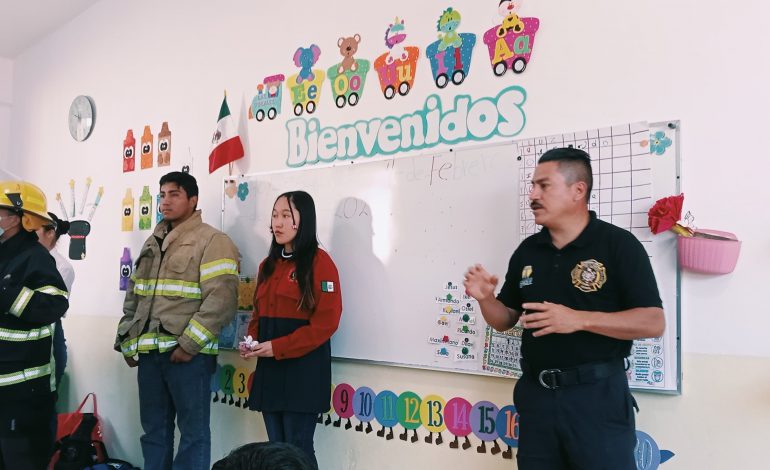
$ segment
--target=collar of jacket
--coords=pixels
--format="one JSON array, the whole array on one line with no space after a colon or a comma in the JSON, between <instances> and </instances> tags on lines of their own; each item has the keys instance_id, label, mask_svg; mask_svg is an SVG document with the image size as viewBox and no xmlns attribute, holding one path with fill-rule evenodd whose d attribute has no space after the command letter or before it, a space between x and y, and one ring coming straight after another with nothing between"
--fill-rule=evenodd
<instances>
[{"instance_id":1,"label":"collar of jacket","mask_svg":"<svg viewBox=\"0 0 770 470\"><path fill-rule=\"evenodd\" d=\"M5 258L5 255L12 257L18 254L27 246L35 246L30 243L37 243L37 237L35 232L26 232L24 229L2 243L0 243L0 252Z\"/></svg>"},{"instance_id":2,"label":"collar of jacket","mask_svg":"<svg viewBox=\"0 0 770 470\"><path fill-rule=\"evenodd\" d=\"M199 226L203 223L200 209L198 209L186 220L171 230L169 230L169 223L165 222L157 225L154 231L154 236L164 239L161 250L165 251L169 245L186 232L190 231Z\"/></svg>"}]
</instances>

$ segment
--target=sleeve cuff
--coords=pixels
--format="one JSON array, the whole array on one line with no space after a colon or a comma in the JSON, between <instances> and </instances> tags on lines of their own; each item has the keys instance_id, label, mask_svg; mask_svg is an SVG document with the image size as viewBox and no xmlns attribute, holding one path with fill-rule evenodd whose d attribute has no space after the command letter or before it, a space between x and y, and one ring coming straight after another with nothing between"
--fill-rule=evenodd
<instances>
[{"instance_id":1,"label":"sleeve cuff","mask_svg":"<svg viewBox=\"0 0 770 470\"><path fill-rule=\"evenodd\" d=\"M0 288L0 312L7 313L11 313L10 311L11 307L15 302L17 298L21 292L23 288L22 286L15 286L7 285Z\"/></svg>"},{"instance_id":2,"label":"sleeve cuff","mask_svg":"<svg viewBox=\"0 0 770 470\"><path fill-rule=\"evenodd\" d=\"M194 341L188 337L184 335L178 336L178 342L179 346L186 352L191 355L197 355L201 351L202 347Z\"/></svg>"},{"instance_id":3,"label":"sleeve cuff","mask_svg":"<svg viewBox=\"0 0 770 470\"><path fill-rule=\"evenodd\" d=\"M8 313L20 318L24 312L27 306L35 293L35 291L26 287L22 287L19 293L9 308Z\"/></svg>"},{"instance_id":4,"label":"sleeve cuff","mask_svg":"<svg viewBox=\"0 0 770 470\"><path fill-rule=\"evenodd\" d=\"M280 360L289 358L286 352L288 345L288 339L284 336L271 340L272 346L273 354L276 360Z\"/></svg>"}]
</instances>

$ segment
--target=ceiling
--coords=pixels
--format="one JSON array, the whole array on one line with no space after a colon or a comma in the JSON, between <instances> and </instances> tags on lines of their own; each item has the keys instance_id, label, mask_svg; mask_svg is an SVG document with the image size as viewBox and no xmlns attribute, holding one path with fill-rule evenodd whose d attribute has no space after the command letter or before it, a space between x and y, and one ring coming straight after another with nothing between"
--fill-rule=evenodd
<instances>
[{"instance_id":1,"label":"ceiling","mask_svg":"<svg viewBox=\"0 0 770 470\"><path fill-rule=\"evenodd\" d=\"M94 4L100 0L0 0L0 56L9 59L14 59L21 53L47 35L64 25Z\"/></svg>"}]
</instances>

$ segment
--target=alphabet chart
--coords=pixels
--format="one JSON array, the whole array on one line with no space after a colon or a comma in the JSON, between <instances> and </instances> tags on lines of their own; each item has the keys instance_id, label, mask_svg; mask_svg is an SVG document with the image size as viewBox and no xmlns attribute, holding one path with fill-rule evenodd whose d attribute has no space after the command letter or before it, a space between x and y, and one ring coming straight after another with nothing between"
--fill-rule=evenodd
<instances>
[{"instance_id":1,"label":"alphabet chart","mask_svg":"<svg viewBox=\"0 0 770 470\"><path fill-rule=\"evenodd\" d=\"M529 196L532 186L532 179L537 162L543 153L554 148L575 147L586 151L591 156L593 175L593 186L588 207L601 219L630 231L642 241L649 240L652 235L647 225L647 212L652 203L652 179L651 158L649 146L650 132L647 122L633 123L578 132L531 138L518 141L520 168L520 240L538 232L540 228L535 222L533 213L529 205Z\"/></svg>"}]
</instances>

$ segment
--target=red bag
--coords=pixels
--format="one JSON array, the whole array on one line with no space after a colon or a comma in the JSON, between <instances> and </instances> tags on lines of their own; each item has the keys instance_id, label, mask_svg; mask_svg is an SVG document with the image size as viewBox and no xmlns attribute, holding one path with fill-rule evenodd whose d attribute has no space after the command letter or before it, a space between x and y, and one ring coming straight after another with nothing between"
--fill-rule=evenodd
<instances>
[{"instance_id":1,"label":"red bag","mask_svg":"<svg viewBox=\"0 0 770 470\"><path fill-rule=\"evenodd\" d=\"M83 429L79 429L83 423L85 417L86 425L91 425L93 426L90 432L90 441L95 450L96 458L96 462L104 462L107 458L106 452L104 447L102 429L97 410L97 401L95 393L88 393L79 406L76 411L68 413L60 413L57 417L57 429L56 438L57 444L61 443L63 438L70 437L83 433ZM82 410L90 396L93 400L93 413L84 413ZM49 469L58 462L61 453L58 449L52 458Z\"/></svg>"}]
</instances>

